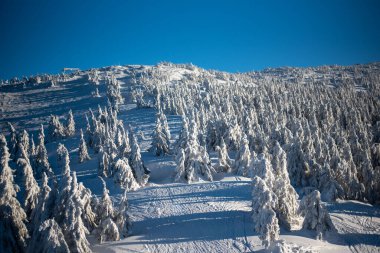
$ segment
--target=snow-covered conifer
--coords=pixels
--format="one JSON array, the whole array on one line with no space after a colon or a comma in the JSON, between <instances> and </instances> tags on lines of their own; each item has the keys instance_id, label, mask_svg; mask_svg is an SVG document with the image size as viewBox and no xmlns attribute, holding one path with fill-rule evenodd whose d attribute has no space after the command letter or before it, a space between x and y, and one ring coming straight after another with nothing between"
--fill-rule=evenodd
<instances>
[{"instance_id":1,"label":"snow-covered conifer","mask_svg":"<svg viewBox=\"0 0 380 253\"><path fill-rule=\"evenodd\" d=\"M61 164L62 164L61 170L62 172L62 176L59 185L59 193L57 197L56 202L54 213L56 215L54 215L59 225L65 217L66 207L67 209L67 203L69 202L71 194L72 181L72 177L70 174L71 170L70 169L70 165L69 155L67 150L65 146L61 144L60 143L57 149L58 159L59 159Z\"/></svg>"},{"instance_id":2,"label":"snow-covered conifer","mask_svg":"<svg viewBox=\"0 0 380 253\"><path fill-rule=\"evenodd\" d=\"M130 163L129 164L132 169L135 178L138 184L142 186L146 185L148 181L150 172L144 165L141 157L140 148L138 144L137 140L135 136L132 136L132 145L131 154L129 159Z\"/></svg>"},{"instance_id":3,"label":"snow-covered conifer","mask_svg":"<svg viewBox=\"0 0 380 253\"><path fill-rule=\"evenodd\" d=\"M21 143L24 148L25 151L28 156L29 159L29 148L30 150L29 136L26 130L22 130L24 131L19 135L18 142Z\"/></svg>"},{"instance_id":4,"label":"snow-covered conifer","mask_svg":"<svg viewBox=\"0 0 380 253\"><path fill-rule=\"evenodd\" d=\"M223 139L221 137L220 146L216 146L215 150L218 152L218 162L216 166L217 171L222 172L231 172L232 168L232 161L229 156L228 153L227 148Z\"/></svg>"},{"instance_id":5,"label":"snow-covered conifer","mask_svg":"<svg viewBox=\"0 0 380 253\"><path fill-rule=\"evenodd\" d=\"M273 189L275 180L274 174L273 173L273 169L271 164L268 160L263 153L258 156L258 158L253 161L250 166L252 177L257 176L264 180L267 186L271 189Z\"/></svg>"},{"instance_id":6,"label":"snow-covered conifer","mask_svg":"<svg viewBox=\"0 0 380 253\"><path fill-rule=\"evenodd\" d=\"M23 252L26 246L26 241L28 237L28 231L24 222L26 221L27 216L16 197L16 190L17 188L14 184L13 174L11 169L9 166L9 154L5 137L1 133L0 138L0 218L0 232L0 252Z\"/></svg>"},{"instance_id":7,"label":"snow-covered conifer","mask_svg":"<svg viewBox=\"0 0 380 253\"><path fill-rule=\"evenodd\" d=\"M249 143L247 139L245 134L244 134L240 142L241 144L240 148L236 155L234 165L234 169L237 173L239 175L244 176L248 176L250 161L251 157L250 156Z\"/></svg>"},{"instance_id":8,"label":"snow-covered conifer","mask_svg":"<svg viewBox=\"0 0 380 253\"><path fill-rule=\"evenodd\" d=\"M259 237L262 241L262 243L267 249L273 241L278 240L279 236L279 230L278 221L275 213L273 209L276 205L277 201L277 197L275 195L266 184L264 180L257 176L253 178L252 188L253 186L252 195L252 206L253 212L252 217L255 224L255 229L260 235Z\"/></svg>"},{"instance_id":9,"label":"snow-covered conifer","mask_svg":"<svg viewBox=\"0 0 380 253\"><path fill-rule=\"evenodd\" d=\"M69 136L73 136L75 133L75 123L73 115L72 110L69 110L69 112L67 118L65 129L65 135L71 137Z\"/></svg>"},{"instance_id":10,"label":"snow-covered conifer","mask_svg":"<svg viewBox=\"0 0 380 253\"><path fill-rule=\"evenodd\" d=\"M102 176L107 177L111 175L111 168L110 161L110 157L107 152L103 151L101 151L99 155L98 170L98 176Z\"/></svg>"},{"instance_id":11,"label":"snow-covered conifer","mask_svg":"<svg viewBox=\"0 0 380 253\"><path fill-rule=\"evenodd\" d=\"M51 189L48 184L48 178L46 174L47 173L43 173L42 179L42 183L38 197L37 205L36 206L32 211L30 220L33 228L38 228L40 224L51 216L51 209L52 207L50 202L49 204L49 201ZM32 233L35 230L31 229Z\"/></svg>"},{"instance_id":12,"label":"snow-covered conifer","mask_svg":"<svg viewBox=\"0 0 380 253\"><path fill-rule=\"evenodd\" d=\"M170 143L171 135L166 115L160 110L158 116L160 120L162 128L162 131L169 143Z\"/></svg>"},{"instance_id":13,"label":"snow-covered conifer","mask_svg":"<svg viewBox=\"0 0 380 253\"><path fill-rule=\"evenodd\" d=\"M201 177L202 179L212 181L213 179L213 175L215 171L211 164L206 148L199 145L198 138L198 132L196 124L194 120L192 120L191 125L191 131L189 134L189 138L186 144L184 151L184 157L181 150L178 152L180 152L177 156L177 174L174 179L177 181L182 179L189 183L194 181L198 181Z\"/></svg>"},{"instance_id":14,"label":"snow-covered conifer","mask_svg":"<svg viewBox=\"0 0 380 253\"><path fill-rule=\"evenodd\" d=\"M28 160L21 158L19 158L17 162L19 167L22 169L22 185L23 193L22 198L23 202L23 206L28 218L29 218L33 210L36 206L38 202L38 197L40 190L40 189L33 175L33 171L31 165L30 165Z\"/></svg>"},{"instance_id":15,"label":"snow-covered conifer","mask_svg":"<svg viewBox=\"0 0 380 253\"><path fill-rule=\"evenodd\" d=\"M169 145L170 143L168 137L167 139L167 134L164 133L162 127L162 122L158 115L156 120L156 124L155 129L153 133L153 139L151 148L149 149L154 155L159 156L164 155L169 153Z\"/></svg>"},{"instance_id":16,"label":"snow-covered conifer","mask_svg":"<svg viewBox=\"0 0 380 253\"><path fill-rule=\"evenodd\" d=\"M79 150L78 149L79 162L81 163L87 160L89 160L91 159L88 153L86 142L85 142L82 129L80 131L80 137L81 135Z\"/></svg>"},{"instance_id":17,"label":"snow-covered conifer","mask_svg":"<svg viewBox=\"0 0 380 253\"><path fill-rule=\"evenodd\" d=\"M64 238L63 232L60 227L54 219L48 219L43 222L38 228L36 234L32 238L28 246L28 252L32 253L33 252L49 253L52 252L69 253L70 250Z\"/></svg>"},{"instance_id":18,"label":"snow-covered conifer","mask_svg":"<svg viewBox=\"0 0 380 253\"><path fill-rule=\"evenodd\" d=\"M127 189L124 192L123 196L120 201L117 213L115 218L115 222L117 225L121 236L126 237L131 231L131 226L132 226L128 211Z\"/></svg>"},{"instance_id":19,"label":"snow-covered conifer","mask_svg":"<svg viewBox=\"0 0 380 253\"><path fill-rule=\"evenodd\" d=\"M298 195L292 185L291 185L287 168L287 162L286 153L277 141L273 150L273 156L272 160L273 168L275 179L273 190L276 195L278 199L277 205L275 209L279 219L280 223L285 225L287 229L291 230L291 225L297 221L298 215Z\"/></svg>"},{"instance_id":20,"label":"snow-covered conifer","mask_svg":"<svg viewBox=\"0 0 380 253\"><path fill-rule=\"evenodd\" d=\"M48 139L49 141L53 141L58 140L64 137L65 137L66 134L65 129L59 119L58 116L54 115L51 115L51 116L48 127Z\"/></svg>"},{"instance_id":21,"label":"snow-covered conifer","mask_svg":"<svg viewBox=\"0 0 380 253\"><path fill-rule=\"evenodd\" d=\"M136 181L133 175L133 173L128 163L128 159L120 159L116 162L114 172L114 181L122 187L127 191L131 191L136 190L139 186Z\"/></svg>"},{"instance_id":22,"label":"snow-covered conifer","mask_svg":"<svg viewBox=\"0 0 380 253\"><path fill-rule=\"evenodd\" d=\"M39 142L37 147L36 149L36 153L34 162L36 178L38 179L42 177L42 173L46 173L50 177L53 173L49 163L48 158L47 151L45 145L45 138L43 126L42 124L41 126L38 138L39 138Z\"/></svg>"},{"instance_id":23,"label":"snow-covered conifer","mask_svg":"<svg viewBox=\"0 0 380 253\"><path fill-rule=\"evenodd\" d=\"M336 230L332 222L329 214L327 210L322 203L319 191L315 190L303 198L300 204L300 212L304 217L303 228L306 229L315 230L317 233L317 238L322 239L322 236L325 231Z\"/></svg>"},{"instance_id":24,"label":"snow-covered conifer","mask_svg":"<svg viewBox=\"0 0 380 253\"><path fill-rule=\"evenodd\" d=\"M17 141L18 143L17 133L13 125L9 122L8 121L8 125L10 129L10 135L9 148L10 158L13 159L15 158L17 151Z\"/></svg>"}]
</instances>

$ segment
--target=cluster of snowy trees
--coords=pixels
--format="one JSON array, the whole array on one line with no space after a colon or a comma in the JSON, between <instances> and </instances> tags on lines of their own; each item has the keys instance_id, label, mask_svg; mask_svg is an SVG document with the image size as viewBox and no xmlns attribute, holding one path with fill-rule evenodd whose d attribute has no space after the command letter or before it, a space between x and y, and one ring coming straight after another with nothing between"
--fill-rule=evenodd
<instances>
[{"instance_id":1,"label":"cluster of snowy trees","mask_svg":"<svg viewBox=\"0 0 380 253\"><path fill-rule=\"evenodd\" d=\"M320 239L325 230L334 230L329 216L321 201L333 201L338 198L368 201L372 203L380 200L380 100L380 88L373 84L379 83L380 77L378 73L355 67L347 75L334 69L331 75L338 79L332 84L327 82L327 78L310 78L307 70L297 74L297 70L268 70L262 73L234 74L201 70L193 67L194 72L183 75L179 85L174 85L168 73L158 67L145 72L137 83L146 83L144 89L144 97L155 96L156 108L170 114L182 115L183 125L180 136L175 146L177 169L175 180L188 182L213 179L213 175L218 172L230 172L253 178L253 220L264 246L268 247L278 238L280 225L288 229L302 221L305 229L316 230ZM216 164L212 165L209 158L209 152L217 151L218 159ZM162 146L163 142L155 130L153 147ZM300 187L303 198L299 207L298 196L294 187ZM312 71L331 71L323 68ZM357 87L365 87L366 91L358 90ZM234 159L229 158L231 153L235 154Z\"/></svg>"},{"instance_id":2,"label":"cluster of snowy trees","mask_svg":"<svg viewBox=\"0 0 380 253\"><path fill-rule=\"evenodd\" d=\"M59 117L55 115L51 115L50 120L48 124L48 140L50 141L54 141L62 139L62 138L71 137L75 135L75 123L73 115L72 110L70 110L67 116L65 125L61 123Z\"/></svg>"},{"instance_id":3,"label":"cluster of snowy trees","mask_svg":"<svg viewBox=\"0 0 380 253\"><path fill-rule=\"evenodd\" d=\"M294 80L282 78L265 78L259 79L249 74L234 74L220 73L217 77L210 72L204 72L181 80L181 85L173 85L163 77L150 81L157 83L156 88L160 95L156 105L168 114L179 114L189 121L194 121L198 130L197 140L201 148L206 147L208 153L217 150L220 154L221 165L246 176L249 162L255 157L252 152L270 157L275 143L278 142L286 153L288 170L291 183L295 187L311 187L320 191L322 200L332 201L338 198L363 200L373 203L380 199L379 145L380 141L380 103L379 99L380 89L373 83L378 83L380 79L378 74L358 73L356 77L343 79L341 85L332 88L317 82L298 83ZM226 145L227 152L236 152L235 162L231 163L226 152L220 153L222 145ZM367 91L356 91L357 86L367 87Z\"/></svg>"},{"instance_id":4,"label":"cluster of snowy trees","mask_svg":"<svg viewBox=\"0 0 380 253\"><path fill-rule=\"evenodd\" d=\"M42 171L42 178L40 186L34 176L34 167L20 137L17 142L17 154L12 161L5 136L0 134L0 218L0 252L91 252L86 235L93 232L101 242L108 240L117 240L129 233L131 225L127 212L128 206L126 194L122 197L118 206L114 207L104 183L103 197L99 199L94 195L82 183L78 183L76 173L70 171L70 160L68 151L64 145L59 144L57 151L57 164L61 171L60 181L53 173L49 165L48 176L46 171ZM43 134L40 134L40 140L43 146Z\"/></svg>"},{"instance_id":5,"label":"cluster of snowy trees","mask_svg":"<svg viewBox=\"0 0 380 253\"><path fill-rule=\"evenodd\" d=\"M113 177L115 182L119 184L123 187L129 190L137 189L138 187L146 185L148 181L150 172L145 166L141 157L141 151L137 140L131 129L125 130L122 120L118 120L117 111L110 107L102 109L99 105L97 115L91 110L89 111L90 117L86 116L87 122L85 137L86 143L89 147L94 149L95 153L99 153L99 165L98 172L99 176L108 177Z\"/></svg>"}]
</instances>

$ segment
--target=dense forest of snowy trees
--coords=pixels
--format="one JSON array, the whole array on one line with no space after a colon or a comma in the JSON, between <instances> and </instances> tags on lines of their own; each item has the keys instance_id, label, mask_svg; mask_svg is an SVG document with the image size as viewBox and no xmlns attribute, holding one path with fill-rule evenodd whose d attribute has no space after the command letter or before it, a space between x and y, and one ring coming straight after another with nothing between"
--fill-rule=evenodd
<instances>
[{"instance_id":1,"label":"dense forest of snowy trees","mask_svg":"<svg viewBox=\"0 0 380 253\"><path fill-rule=\"evenodd\" d=\"M172 156L177 165L173 181L189 183L202 180L212 181L217 173L229 173L252 178L252 218L265 248L269 246L279 238L280 225L289 230L294 226L302 224L304 229L315 230L318 238L322 238L324 232L334 230L330 217L322 202L348 199L376 203L380 200L380 75L365 68L353 67L349 70L323 67L312 70L306 69L300 72L295 69L284 69L238 74L202 70L192 65L175 65L184 70L181 81L173 82L162 68L175 66L168 63L164 63L153 68L148 68L137 74L133 69L128 72L128 81L130 96L139 108L154 107L157 111L150 152L157 156ZM68 112L65 122L61 124L61 116L51 114L46 130L41 126L36 140L25 131L18 131L9 123L9 136L0 135L0 231L11 231L0 235L0 252L90 252L87 234L95 234L99 241L116 240L128 235L131 225L128 213L127 192L143 187L148 184L150 172L144 163L136 134L117 117L124 100L121 91L121 85L115 75L101 76L97 70L91 70L86 72L86 79L94 88L94 97L100 97L98 87L103 83L106 87L107 106L88 111L84 117L87 126L79 134L78 162L85 163L91 159L88 150L92 150L98 160L98 174L103 180L103 195L99 199L77 179L76 172L70 169L70 154L63 144L58 145L56 166L61 172L60 176L54 174L45 144L73 137L77 134L73 111ZM44 82L50 82L53 88L74 75L44 76L7 82L12 85L34 86ZM110 178L126 192L115 207L105 183L105 178ZM177 139L172 138L166 115L182 115L182 129ZM210 154L217 157L217 163L211 163ZM323 77L335 74L334 78Z\"/></svg>"}]
</instances>

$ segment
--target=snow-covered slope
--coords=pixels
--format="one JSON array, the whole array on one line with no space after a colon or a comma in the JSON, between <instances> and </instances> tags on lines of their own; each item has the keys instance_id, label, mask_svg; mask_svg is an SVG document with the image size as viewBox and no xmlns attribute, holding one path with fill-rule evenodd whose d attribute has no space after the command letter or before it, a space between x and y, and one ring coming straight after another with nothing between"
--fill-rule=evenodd
<instances>
[{"instance_id":1,"label":"snow-covered slope","mask_svg":"<svg viewBox=\"0 0 380 253\"><path fill-rule=\"evenodd\" d=\"M380 85L367 82L368 76L378 76L380 72L380 63L347 67L291 68L269 69L259 72L236 74L205 70L192 65L176 65L167 63L154 66L116 66L96 69L100 85L95 86L89 79L94 70L84 71L59 77L56 87L51 87L51 80L58 77L48 76L37 84L34 79L8 82L0 86L0 130L9 137L7 122L11 122L19 132L25 129L36 137L37 131L41 124L47 125L51 114L65 117L69 110L73 111L77 129L86 128L85 114L90 108L94 111L107 105L105 81L107 76L114 75L121 85L121 93L125 100L120 107L119 117L137 136L145 165L151 170L150 179L147 186L128 194L131 220L133 225L131 236L118 241L99 244L92 234L88 236L93 252L250 252L264 250L251 218L252 191L251 178L237 176L232 173L218 173L213 182L173 183L176 165L174 155L156 157L148 151L152 138L157 110L153 108L155 89L161 85L166 87L182 85L185 81L200 85L202 93L207 93L209 83L253 86L258 85L264 80L279 82L307 84L311 82L333 88L346 85L362 93ZM355 201L340 200L327 204L336 232L327 233L323 240L316 240L314 232L295 228L294 232L281 228L280 239L284 240L282 247L292 252L380 252L380 206ZM56 162L56 150L59 143L63 143L69 150L72 171L76 171L79 180L95 194L100 196L102 192L102 184L97 172L99 155L90 149L91 160L84 163L78 163L79 130L75 136L47 143L47 148L50 162L56 175L60 177ZM171 141L173 146L179 136L182 125L180 115L167 115L172 136ZM105 180L115 202L121 198L123 190L111 178ZM210 152L211 160L216 163L216 152ZM96 86L99 91L99 97L93 95ZM139 100L140 91L143 99ZM351 82L343 82L346 78Z\"/></svg>"}]
</instances>

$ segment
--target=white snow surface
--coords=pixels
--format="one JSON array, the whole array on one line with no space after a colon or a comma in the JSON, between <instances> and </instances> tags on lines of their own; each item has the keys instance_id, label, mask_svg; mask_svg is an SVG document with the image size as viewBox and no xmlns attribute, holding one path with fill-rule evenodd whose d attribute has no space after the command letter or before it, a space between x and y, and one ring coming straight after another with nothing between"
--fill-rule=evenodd
<instances>
[{"instance_id":1,"label":"white snow surface","mask_svg":"<svg viewBox=\"0 0 380 253\"><path fill-rule=\"evenodd\" d=\"M201 182L188 184L172 183L175 167L174 156L155 157L147 151L150 146L152 132L154 128L156 111L152 109L139 109L128 99L122 107L119 116L126 125L130 124L137 134L140 130L139 142L145 164L152 171L148 185L134 192L128 192L129 210L133 225L131 235L118 241L99 244L91 234L89 238L93 252L243 252L264 251L253 224L251 216L251 179L230 174L218 174L214 182ZM12 122L18 131L25 129L36 135L36 130L42 122L46 126L49 114L66 115L69 109L73 110L77 129L75 137L47 144L50 164L56 169L56 156L55 151L60 141L69 149L72 170L77 172L78 179L95 194L100 195L102 191L102 184L97 175L97 155L89 150L91 160L83 163L78 163L77 150L79 143L79 128L85 128L84 114L90 107L96 110L98 104L106 105L104 84L99 86L100 98L91 97L92 87L87 83L84 72L76 78L72 78L54 88L48 88L42 85L25 89L6 87L0 87L0 129L7 134L6 121ZM355 201L339 201L326 204L337 232L328 233L323 240L316 240L314 232L302 230L287 231L281 227L280 239L285 241L278 243L288 252L380 252L380 207ZM122 71L133 69L138 74L140 69L155 68L154 66L136 66L114 67L99 69L100 76L105 76L107 72L114 71L124 89L128 90L129 77ZM161 66L160 70L167 74L171 82L180 81L186 73L193 72L198 76L201 70L197 68L191 70L173 66ZM181 125L180 116L168 116L169 125L173 136L172 141L177 138ZM112 197L116 201L121 198L123 190L110 179L106 180ZM275 70L268 70L271 74Z\"/></svg>"}]
</instances>

